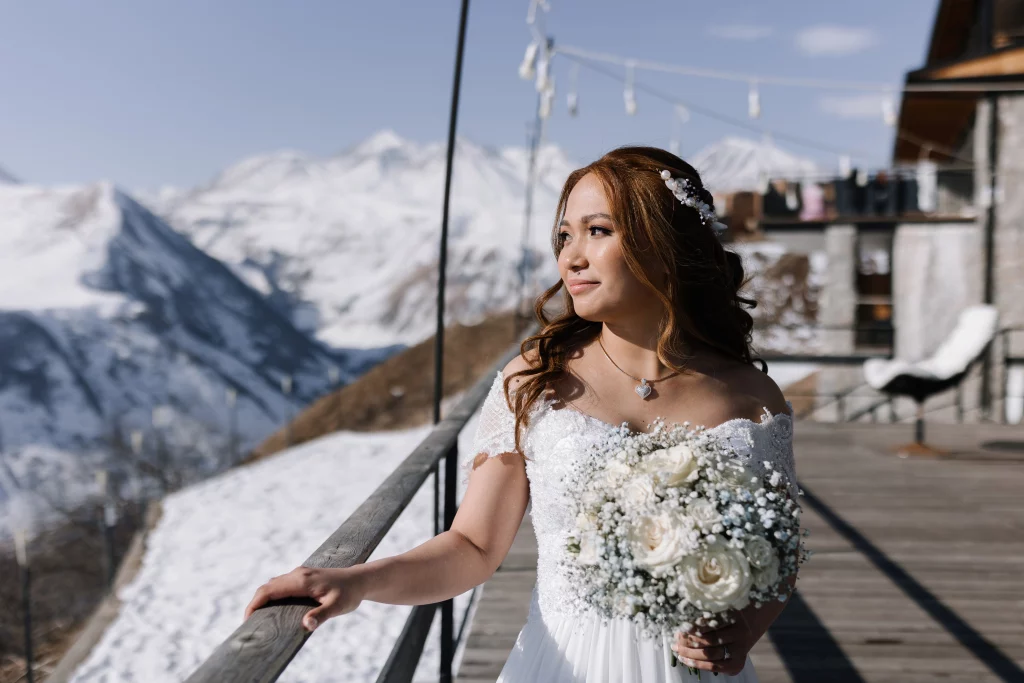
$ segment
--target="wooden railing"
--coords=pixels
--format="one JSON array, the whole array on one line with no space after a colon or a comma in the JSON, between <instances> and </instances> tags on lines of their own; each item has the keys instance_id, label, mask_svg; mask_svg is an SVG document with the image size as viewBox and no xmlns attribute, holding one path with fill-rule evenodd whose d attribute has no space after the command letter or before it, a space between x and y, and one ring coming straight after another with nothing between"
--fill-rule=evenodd
<instances>
[{"instance_id":1,"label":"wooden railing","mask_svg":"<svg viewBox=\"0 0 1024 683\"><path fill-rule=\"evenodd\" d=\"M509 349L495 366L470 389L462 400L337 530L302 564L312 568L343 568L365 562L430 475L435 474L434 533L449 529L455 515L458 460L458 438L462 429L484 401L497 372L520 352L518 344ZM316 602L305 598L273 602L255 612L234 631L188 679L187 683L267 683L277 679L310 635L301 624L302 617ZM441 608L441 657L439 680L445 683L451 682L452 661L458 641L454 629L453 600L414 607L378 678L378 683L410 682L418 664L436 609ZM439 484L443 468L444 486Z\"/></svg>"}]
</instances>

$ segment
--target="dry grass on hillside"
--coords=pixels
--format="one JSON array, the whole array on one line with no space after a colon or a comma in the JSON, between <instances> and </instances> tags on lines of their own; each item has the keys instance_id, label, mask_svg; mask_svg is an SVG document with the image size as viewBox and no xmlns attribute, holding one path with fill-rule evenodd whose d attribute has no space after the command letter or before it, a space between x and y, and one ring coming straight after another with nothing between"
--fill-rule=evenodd
<instances>
[{"instance_id":1,"label":"dry grass on hillside","mask_svg":"<svg viewBox=\"0 0 1024 683\"><path fill-rule=\"evenodd\" d=\"M246 461L251 462L285 449L290 439L293 446L339 430L376 431L406 428L424 424L432 420L434 338L432 337L379 364L350 384L333 393L318 399L293 420L290 426L277 431L256 448ZM443 394L447 397L469 388L488 370L514 341L514 314L508 313L491 317L476 326L455 325L445 330L445 341Z\"/></svg>"}]
</instances>

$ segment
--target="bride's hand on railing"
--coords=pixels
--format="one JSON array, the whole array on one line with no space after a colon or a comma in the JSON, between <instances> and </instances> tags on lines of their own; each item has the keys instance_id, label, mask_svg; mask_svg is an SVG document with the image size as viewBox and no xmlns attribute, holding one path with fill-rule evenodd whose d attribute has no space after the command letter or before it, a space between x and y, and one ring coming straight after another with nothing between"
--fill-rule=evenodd
<instances>
[{"instance_id":1,"label":"bride's hand on railing","mask_svg":"<svg viewBox=\"0 0 1024 683\"><path fill-rule=\"evenodd\" d=\"M303 617L303 625L307 630L312 631L326 620L352 611L357 608L363 598L359 582L353 573L345 569L317 569L300 566L288 573L274 578L258 588L254 596L246 608L244 618L248 619L252 613L270 601L297 597L311 598L321 604L311 610Z\"/></svg>"}]
</instances>

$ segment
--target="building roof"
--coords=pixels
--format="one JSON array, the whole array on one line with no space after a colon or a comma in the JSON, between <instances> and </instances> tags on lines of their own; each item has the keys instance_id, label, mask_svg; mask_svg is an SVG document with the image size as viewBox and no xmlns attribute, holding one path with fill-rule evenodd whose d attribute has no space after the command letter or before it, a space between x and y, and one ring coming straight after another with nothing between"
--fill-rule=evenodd
<instances>
[{"instance_id":1,"label":"building roof","mask_svg":"<svg viewBox=\"0 0 1024 683\"><path fill-rule=\"evenodd\" d=\"M925 66L906 74L906 84L975 84L998 83L1002 86L1021 82L1024 71L1024 46L1019 28L1024 26L1024 4L1016 0L941 0L937 9ZM893 159L898 162L911 162L924 157L939 161L965 161L954 156L971 131L978 98L985 92L916 92L903 94Z\"/></svg>"}]
</instances>

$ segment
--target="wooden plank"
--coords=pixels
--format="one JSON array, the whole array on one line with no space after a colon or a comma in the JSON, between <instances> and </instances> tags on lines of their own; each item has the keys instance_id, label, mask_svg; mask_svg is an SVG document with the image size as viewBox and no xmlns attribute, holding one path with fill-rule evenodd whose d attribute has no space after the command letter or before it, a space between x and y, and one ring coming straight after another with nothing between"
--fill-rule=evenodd
<instances>
[{"instance_id":1,"label":"wooden plank","mask_svg":"<svg viewBox=\"0 0 1024 683\"><path fill-rule=\"evenodd\" d=\"M971 683L1018 680L1016 670L1024 669L1024 480L1024 461L990 459L979 445L988 440L1024 440L1024 427L999 425L928 424L928 440L951 451L949 458L924 460L899 459L893 448L912 439L913 425L858 424L842 425L799 422L794 434L800 480L862 541L859 545L805 502L804 525L813 532L807 544L817 553L802 571L798 589L808 613L802 620L781 620L771 637L762 638L751 654L762 683L794 683L853 680L871 683L921 683L938 680ZM485 586L470 630L458 680L463 683L495 680L525 620L534 581L535 547L531 528L524 523L506 563ZM972 638L984 640L1003 661L1002 667L969 647ZM824 629L839 649L827 658L815 646L821 634L813 629ZM935 618L945 609L956 618L951 622ZM900 571L882 571L888 561Z\"/></svg>"},{"instance_id":2,"label":"wooden plank","mask_svg":"<svg viewBox=\"0 0 1024 683\"><path fill-rule=\"evenodd\" d=\"M525 516L507 557L498 570L484 586L467 637L464 651L457 675L457 683L473 683L484 680L493 682L500 672L528 615L532 591L536 581L536 542L529 514Z\"/></svg>"}]
</instances>

